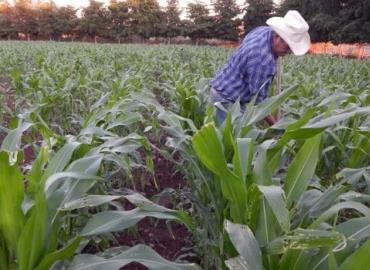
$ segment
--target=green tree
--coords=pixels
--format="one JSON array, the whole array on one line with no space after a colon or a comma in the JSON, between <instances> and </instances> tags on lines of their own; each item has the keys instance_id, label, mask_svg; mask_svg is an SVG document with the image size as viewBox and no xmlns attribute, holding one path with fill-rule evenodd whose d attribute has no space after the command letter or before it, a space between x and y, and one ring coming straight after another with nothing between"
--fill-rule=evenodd
<instances>
[{"instance_id":1,"label":"green tree","mask_svg":"<svg viewBox=\"0 0 370 270\"><path fill-rule=\"evenodd\" d=\"M157 36L160 28L161 19L164 13L160 9L159 4L157 0L126 0L129 6L130 18L130 27L132 32L138 35L143 38L148 38L153 36Z\"/></svg>"},{"instance_id":2,"label":"green tree","mask_svg":"<svg viewBox=\"0 0 370 270\"><path fill-rule=\"evenodd\" d=\"M180 11L178 5L178 0L168 0L167 3L166 9L164 13L164 19L162 25L162 35L163 35L168 38L177 36L181 34L181 26Z\"/></svg>"},{"instance_id":3,"label":"green tree","mask_svg":"<svg viewBox=\"0 0 370 270\"><path fill-rule=\"evenodd\" d=\"M188 15L189 18L191 22L191 24L189 28L189 35L192 39L197 41L197 43L199 38L205 38L214 37L214 21L212 17L210 16L209 11L205 6L200 3L189 3L187 7Z\"/></svg>"},{"instance_id":4,"label":"green tree","mask_svg":"<svg viewBox=\"0 0 370 270\"><path fill-rule=\"evenodd\" d=\"M73 41L77 29L78 23L78 18L76 14L76 9L71 6L62 6L57 9L55 16L54 27L53 26L55 38L59 39L60 38L64 35L71 37Z\"/></svg>"},{"instance_id":5,"label":"green tree","mask_svg":"<svg viewBox=\"0 0 370 270\"><path fill-rule=\"evenodd\" d=\"M14 11L14 10L6 0L2 0L1 2L0 0L0 38L5 39L15 38L17 36L17 32L14 27L12 20L12 15Z\"/></svg>"},{"instance_id":6,"label":"green tree","mask_svg":"<svg viewBox=\"0 0 370 270\"><path fill-rule=\"evenodd\" d=\"M342 0L338 18L340 27L333 35L328 34L330 39L336 42L347 42L351 43L356 42L363 42L370 43L370 0Z\"/></svg>"},{"instance_id":7,"label":"green tree","mask_svg":"<svg viewBox=\"0 0 370 270\"><path fill-rule=\"evenodd\" d=\"M32 1L30 0L16 0L14 6L13 21L14 29L19 33L26 35L26 36L28 40L38 35L39 32L35 10L32 9Z\"/></svg>"},{"instance_id":8,"label":"green tree","mask_svg":"<svg viewBox=\"0 0 370 270\"><path fill-rule=\"evenodd\" d=\"M339 43L340 42L370 42L370 0L317 0L313 1L297 0L284 0L281 4L278 10L278 14L281 15L285 14L288 10L293 9L298 10L310 25L310 36L313 41L331 41Z\"/></svg>"},{"instance_id":9,"label":"green tree","mask_svg":"<svg viewBox=\"0 0 370 270\"><path fill-rule=\"evenodd\" d=\"M96 43L97 41L97 36L107 36L107 31L109 19L108 11L103 7L103 4L94 0L90 0L90 5L82 10L82 17L79 23L79 28L80 32L85 33L91 38L93 38Z\"/></svg>"},{"instance_id":10,"label":"green tree","mask_svg":"<svg viewBox=\"0 0 370 270\"><path fill-rule=\"evenodd\" d=\"M112 0L109 5L108 8L109 12L110 34L111 38L115 39L116 40L120 43L122 39L128 36L130 32L129 25L129 5L125 2L117 2L116 0Z\"/></svg>"},{"instance_id":11,"label":"green tree","mask_svg":"<svg viewBox=\"0 0 370 270\"><path fill-rule=\"evenodd\" d=\"M51 2L43 2L38 4L36 12L37 16L37 21L39 29L39 36L48 38L51 40L56 38L56 18L57 8L54 2L50 1Z\"/></svg>"},{"instance_id":12,"label":"green tree","mask_svg":"<svg viewBox=\"0 0 370 270\"><path fill-rule=\"evenodd\" d=\"M238 14L240 13L240 9L234 0L217 0L214 2L215 20L215 37L227 40L238 40L238 31L237 27L240 21L235 19Z\"/></svg>"},{"instance_id":13,"label":"green tree","mask_svg":"<svg viewBox=\"0 0 370 270\"><path fill-rule=\"evenodd\" d=\"M243 18L244 27L245 33L247 33L254 28L258 26L265 25L266 20L273 15L274 9L274 5L273 0L247 0L246 2L247 6L245 10L245 14Z\"/></svg>"}]
</instances>

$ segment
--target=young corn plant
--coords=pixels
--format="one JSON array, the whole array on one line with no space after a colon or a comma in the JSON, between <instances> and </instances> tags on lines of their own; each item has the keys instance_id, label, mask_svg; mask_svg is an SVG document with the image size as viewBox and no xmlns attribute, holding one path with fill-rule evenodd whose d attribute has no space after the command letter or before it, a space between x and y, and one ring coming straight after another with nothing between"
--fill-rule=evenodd
<instances>
[{"instance_id":1,"label":"young corn plant","mask_svg":"<svg viewBox=\"0 0 370 270\"><path fill-rule=\"evenodd\" d=\"M65 143L55 154L47 144L41 147L37 157L27 173L22 173L19 163L22 156L21 143L22 134L31 127L40 125L20 120L17 128L9 131L1 146L0 159L1 172L0 183L3 192L0 197L1 220L0 227L0 245L1 269L61 269L66 267L74 269L118 269L131 262L139 262L151 269L166 267L170 269L198 269L198 265L173 263L164 259L149 247L140 245L112 257L87 255L78 255L70 265L69 260L87 245L82 239L91 239L111 233L121 231L134 225L145 217L173 220L184 223L193 231L192 221L186 213L166 208L155 204L139 194L116 195L95 193L108 182L101 176L104 168L103 163L117 162L137 151L144 139L140 136L131 133L122 138L113 132L118 125L125 124L123 120L128 106L119 107L100 113L100 109L90 116L85 127L77 137L69 136L64 139ZM137 207L131 210L112 209L121 199L126 199ZM92 215L89 209L93 209L97 214Z\"/></svg>"},{"instance_id":2,"label":"young corn plant","mask_svg":"<svg viewBox=\"0 0 370 270\"><path fill-rule=\"evenodd\" d=\"M229 114L224 124L218 129L211 123L206 124L192 137L193 147L202 163L215 175L215 183L222 191L222 195L227 203L223 211L225 220L248 226L245 230L251 235L250 246L237 242L245 248L243 253L259 254L260 261L249 261L253 255L241 256L225 261L226 266L233 269L327 269L328 265L344 263L343 251L351 233L336 229L341 225L342 219L346 220L341 211L354 211L367 218L369 211L365 204L352 200L347 192L347 179L328 189L321 185L316 171L321 154L322 133L326 130L344 121L358 117L368 117L370 112L368 107L356 108L340 111L329 117L325 114L310 119L305 117L285 125L284 132L279 139L263 139L264 134L252 126L274 110L278 104L288 97L292 88L256 107L250 106L239 118ZM315 199L322 200L319 208L315 209L314 214L306 216L302 207L317 207L315 200L307 200L315 189L317 193ZM226 258L236 251L229 248L227 237L223 235L224 243L224 252L219 253ZM308 259L315 251L319 254L307 264ZM235 238L233 232L229 232L229 236L235 246ZM355 249L346 249L347 255L353 253ZM357 233L368 226L363 224ZM319 180L315 187L314 178ZM224 225L230 230L230 225ZM343 198L349 199L343 202Z\"/></svg>"}]
</instances>

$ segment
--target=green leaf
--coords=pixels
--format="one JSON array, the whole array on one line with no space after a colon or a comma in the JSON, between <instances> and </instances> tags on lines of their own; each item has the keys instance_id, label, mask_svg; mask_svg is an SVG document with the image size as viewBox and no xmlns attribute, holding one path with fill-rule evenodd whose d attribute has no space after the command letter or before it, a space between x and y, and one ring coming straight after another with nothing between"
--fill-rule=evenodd
<instances>
[{"instance_id":1,"label":"green leaf","mask_svg":"<svg viewBox=\"0 0 370 270\"><path fill-rule=\"evenodd\" d=\"M198 156L207 168L213 172L217 175L222 176L227 175L227 176L232 174L227 167L223 151L222 146L217 135L215 127L212 123L209 123L204 126L193 136L192 140L194 148Z\"/></svg>"},{"instance_id":2,"label":"green leaf","mask_svg":"<svg viewBox=\"0 0 370 270\"><path fill-rule=\"evenodd\" d=\"M262 261L262 255L258 243L255 238L252 232L247 225L235 224L229 221L225 221L225 228L234 246L240 255L238 259L232 259L225 262L229 269L235 269L258 270L263 270Z\"/></svg>"},{"instance_id":3,"label":"green leaf","mask_svg":"<svg viewBox=\"0 0 370 270\"><path fill-rule=\"evenodd\" d=\"M193 229L191 218L183 212L170 209L164 207L153 203L141 195L136 193L137 194L127 195L126 197L130 202L137 205L138 207L132 210L126 211L107 211L99 213L90 218L83 230L81 234L85 236L101 234L111 232L121 231L132 226L145 217L154 217L160 219L165 219L174 220L182 222L191 229Z\"/></svg>"},{"instance_id":4,"label":"green leaf","mask_svg":"<svg viewBox=\"0 0 370 270\"><path fill-rule=\"evenodd\" d=\"M337 232L333 231L314 230L306 229L295 229L291 234L282 236L277 238L272 241L265 247L264 246L264 251L269 254L283 254L290 250L300 250L316 248L331 246L337 244L344 239L343 235Z\"/></svg>"},{"instance_id":5,"label":"green leaf","mask_svg":"<svg viewBox=\"0 0 370 270\"><path fill-rule=\"evenodd\" d=\"M287 205L290 206L294 202L298 201L301 196L308 186L315 172L316 167L319 157L319 153L321 137L320 134L316 136L307 140L301 148L288 168L286 179L284 186L284 188L287 200Z\"/></svg>"},{"instance_id":6,"label":"green leaf","mask_svg":"<svg viewBox=\"0 0 370 270\"><path fill-rule=\"evenodd\" d=\"M79 245L81 241L81 237L77 237L75 238L69 242L69 244L62 248L54 252L48 254L42 258L42 260L39 265L35 268L32 269L37 270L48 270L56 261L71 258L79 246Z\"/></svg>"},{"instance_id":7,"label":"green leaf","mask_svg":"<svg viewBox=\"0 0 370 270\"><path fill-rule=\"evenodd\" d=\"M64 145L55 155L50 161L50 162L43 176L43 181L46 181L47 178L53 174L59 172L63 171L63 170L68 164L69 163L74 151L80 144L81 143L76 142L72 142Z\"/></svg>"},{"instance_id":8,"label":"green leaf","mask_svg":"<svg viewBox=\"0 0 370 270\"><path fill-rule=\"evenodd\" d=\"M96 176L83 173L75 172L58 172L60 173L55 173L47 178L44 188L45 193L48 198L50 197L57 187L58 184L63 181L67 179L75 179L75 181L84 180L100 180L101 178Z\"/></svg>"},{"instance_id":9,"label":"green leaf","mask_svg":"<svg viewBox=\"0 0 370 270\"><path fill-rule=\"evenodd\" d=\"M348 258L346 259L340 267L339 270L344 270L363 269L367 269L370 264L370 255L369 257L370 251L370 240L367 240L363 245Z\"/></svg>"},{"instance_id":10,"label":"green leaf","mask_svg":"<svg viewBox=\"0 0 370 270\"><path fill-rule=\"evenodd\" d=\"M37 195L35 204L30 211L29 216L20 236L18 243L18 252L19 270L30 270L34 268L44 256L44 246L47 234L46 225L47 206L47 202L42 193Z\"/></svg>"},{"instance_id":11,"label":"green leaf","mask_svg":"<svg viewBox=\"0 0 370 270\"><path fill-rule=\"evenodd\" d=\"M253 182L260 185L271 185L272 183L272 173L269 167L268 152L271 146L275 141L273 140L267 140L262 143L262 144L258 146L258 155L255 161L254 160L253 177Z\"/></svg>"},{"instance_id":12,"label":"green leaf","mask_svg":"<svg viewBox=\"0 0 370 270\"><path fill-rule=\"evenodd\" d=\"M44 167L48 160L48 148L44 147L41 147L37 159L33 162L32 167L27 176L28 178L28 192L31 193L35 193L42 187L40 186Z\"/></svg>"},{"instance_id":13,"label":"green leaf","mask_svg":"<svg viewBox=\"0 0 370 270\"><path fill-rule=\"evenodd\" d=\"M81 235L86 236L96 235L105 233L121 231L134 225L143 218L148 217L154 217L160 219L166 219L179 220L175 215L168 213L151 212L143 211L137 208L134 209L127 211L107 211L99 213L90 218L83 230L82 229Z\"/></svg>"},{"instance_id":14,"label":"green leaf","mask_svg":"<svg viewBox=\"0 0 370 270\"><path fill-rule=\"evenodd\" d=\"M9 131L9 132L2 142L1 149L3 151L12 152L16 152L20 150L21 142L21 138L23 134L23 132L27 130L28 128L32 126L32 124L30 123L21 123L20 126L15 129Z\"/></svg>"},{"instance_id":15,"label":"green leaf","mask_svg":"<svg viewBox=\"0 0 370 270\"><path fill-rule=\"evenodd\" d=\"M254 151L253 143L252 139L248 138L237 138L236 142L235 153L233 159L234 169L237 175L242 179L243 179L245 184L247 184L247 176L252 174L252 169L253 149Z\"/></svg>"},{"instance_id":16,"label":"green leaf","mask_svg":"<svg viewBox=\"0 0 370 270\"><path fill-rule=\"evenodd\" d=\"M346 246L338 252L335 253L338 264L342 262L349 256L358 249L360 243L366 239L370 238L370 219L367 217L361 217L359 218L354 218L340 224L336 227L337 231L345 235L347 239Z\"/></svg>"},{"instance_id":17,"label":"green leaf","mask_svg":"<svg viewBox=\"0 0 370 270\"><path fill-rule=\"evenodd\" d=\"M275 186L258 186L259 189L266 199L276 218L284 232L288 232L290 229L290 223L289 212L286 207L284 193L281 187Z\"/></svg>"},{"instance_id":18,"label":"green leaf","mask_svg":"<svg viewBox=\"0 0 370 270\"><path fill-rule=\"evenodd\" d=\"M96 256L87 254L77 255L72 262L68 270L117 270L128 264L132 262L136 262L141 264L145 266L151 270L200 270L201 268L197 265L192 263L188 264L175 263L167 260L163 258L152 249L150 247L143 245L137 245L124 252L120 254L111 258L106 259L101 257Z\"/></svg>"},{"instance_id":19,"label":"green leaf","mask_svg":"<svg viewBox=\"0 0 370 270\"><path fill-rule=\"evenodd\" d=\"M4 238L8 250L15 252L18 240L22 229L24 225L24 217L21 206L24 197L23 176L20 171L15 165L11 166L9 163L9 157L7 152L0 152L0 189L1 193L0 198L0 231Z\"/></svg>"},{"instance_id":20,"label":"green leaf","mask_svg":"<svg viewBox=\"0 0 370 270\"><path fill-rule=\"evenodd\" d=\"M358 108L350 112L342 112L330 117L322 119L327 114L321 115L313 119L306 125L302 127L295 129L288 129L281 138L278 143L276 147L280 147L286 144L289 140L294 139L307 139L312 137L320 133L329 127L349 119L353 117L358 114L368 114L370 111L370 107L365 107L361 108Z\"/></svg>"},{"instance_id":21,"label":"green leaf","mask_svg":"<svg viewBox=\"0 0 370 270\"><path fill-rule=\"evenodd\" d=\"M62 211L69 211L82 208L89 207L95 207L112 201L118 199L123 198L123 196L102 195L88 195L71 201L69 201L63 205L60 209Z\"/></svg>"},{"instance_id":22,"label":"green leaf","mask_svg":"<svg viewBox=\"0 0 370 270\"><path fill-rule=\"evenodd\" d=\"M227 163L225 159L221 143L218 137L213 123L209 123L202 127L192 138L193 146L199 158L207 168L220 177L220 183L223 195L231 202L231 212L233 216L233 221L242 222L245 216L246 198L247 194L245 186L242 179L241 179L227 167Z\"/></svg>"},{"instance_id":23,"label":"green leaf","mask_svg":"<svg viewBox=\"0 0 370 270\"><path fill-rule=\"evenodd\" d=\"M293 85L283 91L278 95L271 97L265 101L259 104L254 112L253 116L249 119L246 125L248 126L253 124L263 119L270 114L276 110L297 88L297 85Z\"/></svg>"},{"instance_id":24,"label":"green leaf","mask_svg":"<svg viewBox=\"0 0 370 270\"><path fill-rule=\"evenodd\" d=\"M334 253L331 250L329 253L328 268L328 270L338 270L338 266L336 261Z\"/></svg>"},{"instance_id":25,"label":"green leaf","mask_svg":"<svg viewBox=\"0 0 370 270\"><path fill-rule=\"evenodd\" d=\"M370 209L366 206L363 204L356 202L349 201L347 202L342 202L332 206L317 218L309 227L310 228L314 228L318 226L322 223L336 214L341 210L346 209L353 209L361 213L365 216L369 218L370 218Z\"/></svg>"},{"instance_id":26,"label":"green leaf","mask_svg":"<svg viewBox=\"0 0 370 270\"><path fill-rule=\"evenodd\" d=\"M347 182L353 185L354 185L359 182L364 175L367 170L370 170L370 165L369 167L357 168L344 168L339 172L338 172L336 176L338 179L342 179Z\"/></svg>"}]
</instances>

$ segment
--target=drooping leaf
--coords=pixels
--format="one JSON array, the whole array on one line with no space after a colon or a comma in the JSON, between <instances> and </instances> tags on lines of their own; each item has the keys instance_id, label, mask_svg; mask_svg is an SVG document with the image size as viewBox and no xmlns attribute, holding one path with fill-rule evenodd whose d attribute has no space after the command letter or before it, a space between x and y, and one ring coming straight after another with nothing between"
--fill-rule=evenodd
<instances>
[{"instance_id":1,"label":"drooping leaf","mask_svg":"<svg viewBox=\"0 0 370 270\"><path fill-rule=\"evenodd\" d=\"M258 244L252 232L247 225L235 224L229 221L225 221L225 228L234 246L239 253L239 257L231 259L225 262L229 269L263 270L262 261L262 254Z\"/></svg>"},{"instance_id":2,"label":"drooping leaf","mask_svg":"<svg viewBox=\"0 0 370 270\"><path fill-rule=\"evenodd\" d=\"M104 258L92 255L86 254L77 255L72 262L71 266L67 269L72 270L117 270L128 264L132 262L136 262L141 264L145 266L151 270L199 270L201 269L198 265L190 263L191 264L182 263L175 263L167 260L158 255L154 250L147 246L143 245L137 245L124 252L114 257L106 259Z\"/></svg>"}]
</instances>

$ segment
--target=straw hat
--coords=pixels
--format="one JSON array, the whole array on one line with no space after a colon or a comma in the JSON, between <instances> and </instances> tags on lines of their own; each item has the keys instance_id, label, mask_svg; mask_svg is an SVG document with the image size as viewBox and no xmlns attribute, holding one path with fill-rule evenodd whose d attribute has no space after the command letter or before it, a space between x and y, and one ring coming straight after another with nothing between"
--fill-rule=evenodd
<instances>
[{"instance_id":1,"label":"straw hat","mask_svg":"<svg viewBox=\"0 0 370 270\"><path fill-rule=\"evenodd\" d=\"M296 55L303 55L309 50L310 46L310 37L308 33L309 26L305 20L298 11L294 10L289 10L284 17L272 17L267 20L266 23L268 25L288 44L292 52Z\"/></svg>"}]
</instances>

